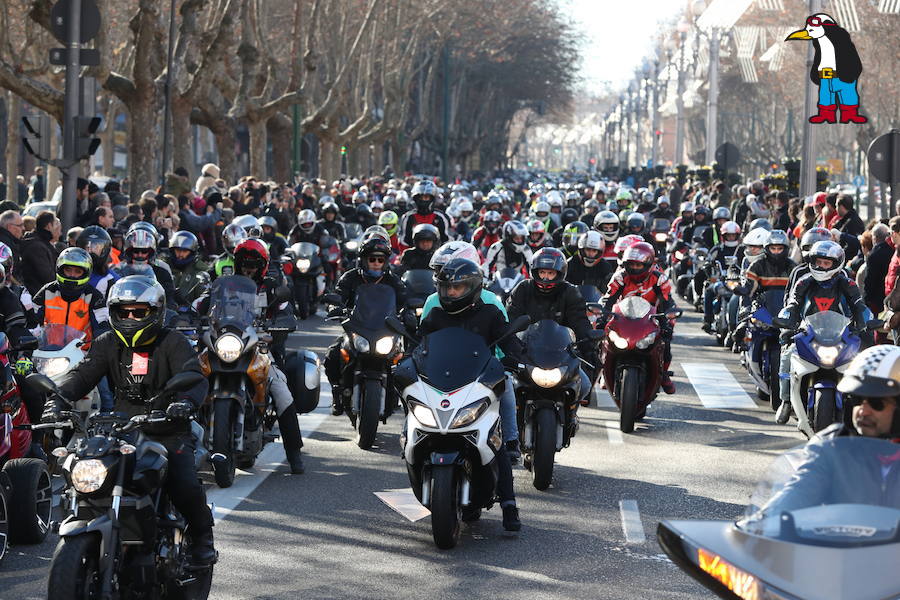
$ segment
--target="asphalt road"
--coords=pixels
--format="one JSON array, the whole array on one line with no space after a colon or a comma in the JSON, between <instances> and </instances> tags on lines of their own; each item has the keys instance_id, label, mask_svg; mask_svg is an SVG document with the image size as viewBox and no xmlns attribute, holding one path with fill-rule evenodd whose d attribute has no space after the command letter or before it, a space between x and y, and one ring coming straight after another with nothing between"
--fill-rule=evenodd
<instances>
[{"instance_id":1,"label":"asphalt road","mask_svg":"<svg viewBox=\"0 0 900 600\"><path fill-rule=\"evenodd\" d=\"M726 352L700 331L698 314L687 312L676 329L673 366L678 393L658 398L634 434L622 435L618 430L618 414L602 392L591 406L580 410L581 428L571 447L558 454L554 485L544 493L533 488L527 471L515 469L516 489L524 529L512 538L502 531L499 507L485 513L481 521L465 528L458 548L442 552L433 545L428 516L412 522L374 495L378 492L409 489L398 440L402 418L396 414L379 432L375 450L360 451L347 418L329 416L327 392L318 411L302 416L307 472L301 476L290 476L280 444L271 444L253 472L241 474L235 486L227 490L210 489L209 500L216 504L216 542L221 558L216 567L211 598L223 600L321 598L505 598L558 599L708 598L712 595L676 568L662 553L655 540L656 524L666 518L730 519L740 516L754 486L776 454L803 441L793 427L775 425L769 407L756 402L750 381L734 355ZM39 546L15 546L0 569L0 600L43 599L55 538ZM339 331L318 317L306 322L305 332L292 335L290 345L310 348L321 356Z\"/></svg>"}]
</instances>

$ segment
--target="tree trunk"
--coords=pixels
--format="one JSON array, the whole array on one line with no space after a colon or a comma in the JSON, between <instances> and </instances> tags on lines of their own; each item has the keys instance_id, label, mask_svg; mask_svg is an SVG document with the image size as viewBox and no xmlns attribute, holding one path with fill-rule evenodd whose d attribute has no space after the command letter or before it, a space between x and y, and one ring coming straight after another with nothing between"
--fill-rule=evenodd
<instances>
[{"instance_id":1,"label":"tree trunk","mask_svg":"<svg viewBox=\"0 0 900 600\"><path fill-rule=\"evenodd\" d=\"M19 146L16 133L19 129L18 122L19 124L22 101L20 97L11 92L7 92L7 120L6 129L8 133L8 142L5 151L5 160L7 183L7 198L18 203L18 188L16 178L18 171L18 152Z\"/></svg>"},{"instance_id":2,"label":"tree trunk","mask_svg":"<svg viewBox=\"0 0 900 600\"><path fill-rule=\"evenodd\" d=\"M261 120L251 120L248 118L246 122L248 128L249 138L249 157L250 163L249 174L260 180L265 180L268 176L266 165L267 137L266 122Z\"/></svg>"},{"instance_id":3,"label":"tree trunk","mask_svg":"<svg viewBox=\"0 0 900 600\"><path fill-rule=\"evenodd\" d=\"M337 179L339 175L339 161L336 165L334 158L339 157L337 151L335 143L331 140L321 137L319 141L319 177L325 180L328 186L333 181Z\"/></svg>"},{"instance_id":4,"label":"tree trunk","mask_svg":"<svg viewBox=\"0 0 900 600\"><path fill-rule=\"evenodd\" d=\"M159 184L159 174L157 170L157 157L160 153L160 143L157 125L158 110L155 102L150 97L139 97L128 106L131 129L128 142L129 152L130 196L134 199L139 198L142 192L149 189L156 189Z\"/></svg>"},{"instance_id":5,"label":"tree trunk","mask_svg":"<svg viewBox=\"0 0 900 600\"><path fill-rule=\"evenodd\" d=\"M190 120L192 105L173 94L172 101L172 126L173 134L170 139L172 144L173 169L180 167L187 169L189 174L193 171L193 128Z\"/></svg>"},{"instance_id":6,"label":"tree trunk","mask_svg":"<svg viewBox=\"0 0 900 600\"><path fill-rule=\"evenodd\" d=\"M103 132L100 136L103 161L103 169L106 175L113 175L114 169L115 143L115 120L117 112L114 99L110 98L104 118L105 127Z\"/></svg>"},{"instance_id":7,"label":"tree trunk","mask_svg":"<svg viewBox=\"0 0 900 600\"><path fill-rule=\"evenodd\" d=\"M58 187L62 184L60 169L50 167L45 169L46 183L46 193L49 199ZM60 139L62 132L55 121L51 120L50 129L51 155L56 153L61 146ZM107 174L112 174L108 170Z\"/></svg>"},{"instance_id":8,"label":"tree trunk","mask_svg":"<svg viewBox=\"0 0 900 600\"><path fill-rule=\"evenodd\" d=\"M291 167L292 151L292 121L280 113L268 120L268 133L271 138L272 144L273 170L272 179L280 183L292 181Z\"/></svg>"},{"instance_id":9,"label":"tree trunk","mask_svg":"<svg viewBox=\"0 0 900 600\"><path fill-rule=\"evenodd\" d=\"M216 141L217 159L217 164L220 169L220 177L226 181L234 181L237 177L236 135L232 121L229 119L218 122L212 131Z\"/></svg>"}]
</instances>

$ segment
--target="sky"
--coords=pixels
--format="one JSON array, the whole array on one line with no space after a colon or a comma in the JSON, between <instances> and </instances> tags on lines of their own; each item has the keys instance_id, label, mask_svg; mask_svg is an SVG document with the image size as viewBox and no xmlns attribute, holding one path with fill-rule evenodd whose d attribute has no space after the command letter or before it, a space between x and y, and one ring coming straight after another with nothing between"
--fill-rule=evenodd
<instances>
[{"instance_id":1,"label":"sky","mask_svg":"<svg viewBox=\"0 0 900 600\"><path fill-rule=\"evenodd\" d=\"M599 86L608 81L614 90L622 89L633 77L635 68L640 66L643 58L649 55L657 36L665 35L666 28L658 26L658 22L669 20L684 8L684 2L679 0L556 0L564 14L568 14L582 30L581 39L585 41L582 50L582 78L589 87Z\"/></svg>"}]
</instances>

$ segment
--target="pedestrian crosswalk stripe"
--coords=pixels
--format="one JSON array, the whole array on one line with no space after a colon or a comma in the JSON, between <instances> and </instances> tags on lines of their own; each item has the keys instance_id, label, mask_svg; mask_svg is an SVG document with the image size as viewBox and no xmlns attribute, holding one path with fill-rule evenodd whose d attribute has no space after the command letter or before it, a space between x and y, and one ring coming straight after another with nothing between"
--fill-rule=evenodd
<instances>
[{"instance_id":1,"label":"pedestrian crosswalk stripe","mask_svg":"<svg viewBox=\"0 0 900 600\"><path fill-rule=\"evenodd\" d=\"M621 522L626 541L628 543L640 544L645 542L646 538L641 520L637 502L634 500L620 500L619 503Z\"/></svg>"},{"instance_id":2,"label":"pedestrian crosswalk stripe","mask_svg":"<svg viewBox=\"0 0 900 600\"><path fill-rule=\"evenodd\" d=\"M720 363L680 363L683 369L703 405L708 408L755 408L756 405L725 366Z\"/></svg>"},{"instance_id":3,"label":"pedestrian crosswalk stripe","mask_svg":"<svg viewBox=\"0 0 900 600\"><path fill-rule=\"evenodd\" d=\"M411 489L406 488L404 489L393 489L380 492L373 492L383 503L410 521L415 522L431 514L430 511L420 503Z\"/></svg>"}]
</instances>

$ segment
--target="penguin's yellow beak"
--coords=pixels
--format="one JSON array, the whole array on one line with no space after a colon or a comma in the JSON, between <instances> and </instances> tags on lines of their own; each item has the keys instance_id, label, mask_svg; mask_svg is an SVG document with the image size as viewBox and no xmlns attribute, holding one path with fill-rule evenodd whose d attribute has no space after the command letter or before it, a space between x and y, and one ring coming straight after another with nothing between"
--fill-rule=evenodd
<instances>
[{"instance_id":1,"label":"penguin's yellow beak","mask_svg":"<svg viewBox=\"0 0 900 600\"><path fill-rule=\"evenodd\" d=\"M784 41L793 40L811 40L813 39L805 29L801 29L790 34Z\"/></svg>"}]
</instances>

